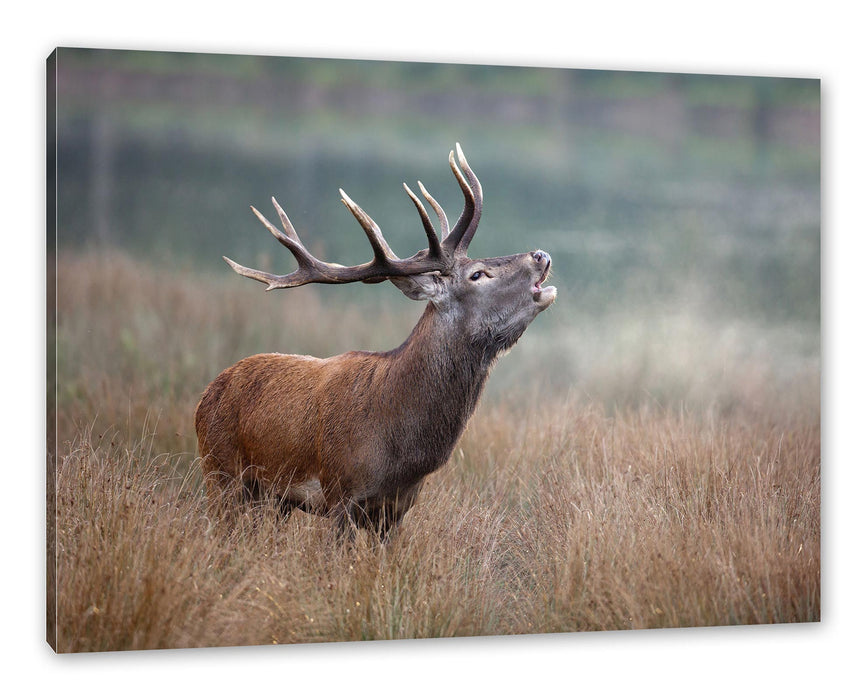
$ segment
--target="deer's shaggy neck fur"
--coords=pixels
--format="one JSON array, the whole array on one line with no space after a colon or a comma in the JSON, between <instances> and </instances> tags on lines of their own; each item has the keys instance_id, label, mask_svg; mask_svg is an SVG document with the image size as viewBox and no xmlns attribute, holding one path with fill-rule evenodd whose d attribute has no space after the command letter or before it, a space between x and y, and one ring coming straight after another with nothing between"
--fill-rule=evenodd
<instances>
[{"instance_id":1,"label":"deer's shaggy neck fur","mask_svg":"<svg viewBox=\"0 0 866 700\"><path fill-rule=\"evenodd\" d=\"M412 333L400 347L382 355L388 360L386 379L382 387L385 400L397 404L396 419L389 426L389 450L396 461L404 465L403 480L414 481L445 463L474 410L495 359L487 347L472 342L471 336L465 332L455 332L455 321L437 311L431 302L427 307Z\"/></svg>"}]
</instances>

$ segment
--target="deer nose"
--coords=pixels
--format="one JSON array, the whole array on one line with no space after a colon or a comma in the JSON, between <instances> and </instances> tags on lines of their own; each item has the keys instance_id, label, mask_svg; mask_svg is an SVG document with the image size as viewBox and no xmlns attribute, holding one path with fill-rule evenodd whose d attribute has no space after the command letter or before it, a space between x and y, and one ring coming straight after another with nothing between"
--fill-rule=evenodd
<instances>
[{"instance_id":1,"label":"deer nose","mask_svg":"<svg viewBox=\"0 0 866 700\"><path fill-rule=\"evenodd\" d=\"M551 260L549 254L542 250L538 250L531 254L533 258L538 264L545 265Z\"/></svg>"}]
</instances>

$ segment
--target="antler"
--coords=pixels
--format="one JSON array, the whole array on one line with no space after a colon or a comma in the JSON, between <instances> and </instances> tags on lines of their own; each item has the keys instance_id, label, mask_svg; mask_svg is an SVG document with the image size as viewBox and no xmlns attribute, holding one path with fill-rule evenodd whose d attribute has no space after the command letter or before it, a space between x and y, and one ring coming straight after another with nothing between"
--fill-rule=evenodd
<instances>
[{"instance_id":1,"label":"antler","mask_svg":"<svg viewBox=\"0 0 866 700\"><path fill-rule=\"evenodd\" d=\"M464 194L465 203L463 212L452 230L449 233L447 217L439 204L426 190L420 180L418 184L421 192L437 213L440 223L443 238L441 245L444 253L452 258L466 256L466 252L479 224L482 211L483 194L481 185L477 177L471 169L458 142L456 148L459 168L453 150L449 155L449 164ZM426 211L418 198L404 183L404 187L418 209L429 241L439 244Z\"/></svg>"},{"instance_id":2,"label":"antler","mask_svg":"<svg viewBox=\"0 0 866 700\"><path fill-rule=\"evenodd\" d=\"M480 183L470 168L458 142L456 146L459 168L452 151L449 156L449 162L464 194L465 202L464 210L454 227L449 233L447 216L442 208L419 181L422 194L434 209L438 217L443 238L441 243L423 204L404 182L404 188L414 203L421 217L429 246L409 258L398 258L391 249L374 220L341 189L340 193L343 202L363 228L373 249L373 259L366 263L349 267L319 260L306 249L284 211L273 196L272 200L285 233L279 230L253 206L252 211L277 240L292 252L298 263L298 270L286 275L276 275L243 266L224 256L224 260L239 274L267 284L267 290L295 287L310 283L338 284L359 281L374 283L393 277L403 277L437 271L448 275L457 257L465 257L468 246L477 228L481 216L482 192Z\"/></svg>"}]
</instances>

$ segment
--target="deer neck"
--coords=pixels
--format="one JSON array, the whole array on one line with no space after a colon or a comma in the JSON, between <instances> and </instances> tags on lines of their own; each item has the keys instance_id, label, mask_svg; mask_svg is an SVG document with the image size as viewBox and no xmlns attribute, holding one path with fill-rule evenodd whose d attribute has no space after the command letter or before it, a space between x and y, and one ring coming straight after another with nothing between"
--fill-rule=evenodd
<instances>
[{"instance_id":1,"label":"deer neck","mask_svg":"<svg viewBox=\"0 0 866 700\"><path fill-rule=\"evenodd\" d=\"M390 352L392 376L402 388L397 394L410 419L405 426L418 433L415 438L424 443L432 462L427 468L436 468L446 461L476 406L494 359L484 349L473 343L459 322L439 312L431 303L427 307L412 333L400 347Z\"/></svg>"}]
</instances>

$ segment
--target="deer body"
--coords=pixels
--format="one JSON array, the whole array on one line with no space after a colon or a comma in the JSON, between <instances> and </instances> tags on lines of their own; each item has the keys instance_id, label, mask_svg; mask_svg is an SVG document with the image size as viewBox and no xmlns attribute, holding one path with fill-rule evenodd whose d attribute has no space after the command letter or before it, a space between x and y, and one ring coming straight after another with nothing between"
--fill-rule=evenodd
<instances>
[{"instance_id":1,"label":"deer body","mask_svg":"<svg viewBox=\"0 0 866 700\"><path fill-rule=\"evenodd\" d=\"M411 299L427 300L426 310L405 343L390 352L351 352L325 359L297 355L263 354L249 357L224 370L207 388L196 410L195 420L203 471L210 495L273 493L287 510L295 507L374 529L382 537L403 518L427 475L445 464L472 414L496 356L514 344L534 317L556 299L555 287L540 288L550 269L550 257L541 251L481 260L469 259L464 253L480 215L481 189L460 152L461 164L470 182L463 181L452 157L451 164L468 202L456 229L447 235L447 220L436 202L420 187L439 216L444 240L440 244L420 203L411 193L432 246L407 260L396 260L372 220L343 194L345 202L367 232L375 250L373 262L346 269L308 257L282 210L276 205L289 240L260 216L274 235L298 257L299 271L280 278L228 262L240 273L276 286L295 286L311 281L338 282L389 280Z\"/></svg>"}]
</instances>

